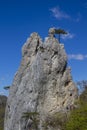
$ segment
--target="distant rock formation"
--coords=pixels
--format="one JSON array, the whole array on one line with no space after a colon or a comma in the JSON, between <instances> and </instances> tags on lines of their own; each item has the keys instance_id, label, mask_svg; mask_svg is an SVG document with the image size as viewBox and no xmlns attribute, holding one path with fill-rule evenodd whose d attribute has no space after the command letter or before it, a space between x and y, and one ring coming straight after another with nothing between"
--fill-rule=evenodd
<instances>
[{"instance_id":1,"label":"distant rock formation","mask_svg":"<svg viewBox=\"0 0 87 130\"><path fill-rule=\"evenodd\" d=\"M45 40L43 43L40 37L37 33L32 33L30 37L31 38L28 38L22 49L22 59L21 64L16 74L15 75L13 83L11 89L10 87L10 92L7 103L5 121L4 130L28 130L32 128L32 130L36 130L35 129L32 125L32 116L28 119L23 118L23 113L29 114L33 112L33 115L35 111L35 113L39 113L39 121L38 126L40 130L44 130L44 127L43 122L45 122L47 116L49 115L51 116L57 112L66 112L70 110L71 106L73 106L74 102L77 97L77 89L72 79L70 71L72 71L67 66L67 57L66 53L64 49L64 45L63 44L59 44L58 40L55 38L50 36L45 38Z\"/></svg>"},{"instance_id":2,"label":"distant rock formation","mask_svg":"<svg viewBox=\"0 0 87 130\"><path fill-rule=\"evenodd\" d=\"M4 121L5 113L5 109L6 105L7 97L3 95L0 95L0 130L3 130L4 128Z\"/></svg>"}]
</instances>

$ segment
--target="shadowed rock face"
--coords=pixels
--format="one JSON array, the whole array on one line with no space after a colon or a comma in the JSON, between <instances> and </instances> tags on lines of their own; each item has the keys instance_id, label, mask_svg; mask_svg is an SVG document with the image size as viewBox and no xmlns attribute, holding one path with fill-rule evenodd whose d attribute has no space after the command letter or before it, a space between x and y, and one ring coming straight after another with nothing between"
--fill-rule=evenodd
<instances>
[{"instance_id":1,"label":"shadowed rock face","mask_svg":"<svg viewBox=\"0 0 87 130\"><path fill-rule=\"evenodd\" d=\"M10 87L10 92L7 103L6 112L5 123L4 130L28 130L29 128L28 129L29 120L24 120L26 119L22 118L24 112L38 112L39 114L39 120L40 118L39 126L40 130L45 130L42 127L43 122L49 114L51 116L55 113L60 111L63 112L67 112L74 103L74 101L77 96L77 90L75 85L72 80L72 78L70 72L70 68L67 68L67 57L64 49L64 45L58 43L57 39L53 37L46 37L44 43L43 43L40 37L37 33L33 33L23 46L22 51L22 60L19 69L15 75L13 83L11 89Z\"/></svg>"}]
</instances>

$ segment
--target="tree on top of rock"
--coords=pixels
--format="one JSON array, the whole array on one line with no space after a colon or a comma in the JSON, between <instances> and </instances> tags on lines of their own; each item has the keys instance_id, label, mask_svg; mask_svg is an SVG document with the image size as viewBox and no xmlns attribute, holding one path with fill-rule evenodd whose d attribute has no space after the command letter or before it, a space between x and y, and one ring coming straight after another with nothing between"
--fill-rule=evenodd
<instances>
[{"instance_id":1,"label":"tree on top of rock","mask_svg":"<svg viewBox=\"0 0 87 130\"><path fill-rule=\"evenodd\" d=\"M58 40L59 38L59 44L60 42L60 36L61 34L66 35L67 33L65 30L61 29L55 29L55 34L58 34L59 36Z\"/></svg>"}]
</instances>

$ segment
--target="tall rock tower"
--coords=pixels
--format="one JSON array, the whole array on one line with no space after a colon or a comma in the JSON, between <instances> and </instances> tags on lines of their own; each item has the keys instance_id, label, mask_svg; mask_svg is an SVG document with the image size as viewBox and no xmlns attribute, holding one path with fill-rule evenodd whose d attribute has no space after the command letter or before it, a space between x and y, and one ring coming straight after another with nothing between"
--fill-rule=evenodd
<instances>
[{"instance_id":1,"label":"tall rock tower","mask_svg":"<svg viewBox=\"0 0 87 130\"><path fill-rule=\"evenodd\" d=\"M37 33L32 33L30 36L27 40L22 49L22 60L19 68L16 74L15 75L13 83L10 89L9 97L8 98L5 117L5 121L4 130L34 130L38 129L34 127L34 123L36 118L34 117L38 112L38 123L37 127L41 130L44 130L44 125L43 125L49 115L51 118L55 113L60 112L66 112L70 110L70 107L74 105L74 102L77 96L77 89L72 79L70 71L70 68L67 67L67 56L64 49L64 45L59 43L57 39L52 36L54 35L49 35L49 37L46 37L44 42L43 43L40 37ZM24 119L23 117L24 113L27 115ZM47 126L48 130L50 126Z\"/></svg>"}]
</instances>

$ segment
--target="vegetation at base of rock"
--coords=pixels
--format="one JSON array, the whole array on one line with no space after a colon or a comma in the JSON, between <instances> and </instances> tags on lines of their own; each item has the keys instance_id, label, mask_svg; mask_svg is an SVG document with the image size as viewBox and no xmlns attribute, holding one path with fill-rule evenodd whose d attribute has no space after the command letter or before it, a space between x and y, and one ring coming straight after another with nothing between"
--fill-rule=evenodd
<instances>
[{"instance_id":1,"label":"vegetation at base of rock","mask_svg":"<svg viewBox=\"0 0 87 130\"><path fill-rule=\"evenodd\" d=\"M2 95L0 95L0 130L3 130L4 128L4 122L5 110L6 103L7 97Z\"/></svg>"},{"instance_id":2,"label":"vegetation at base of rock","mask_svg":"<svg viewBox=\"0 0 87 130\"><path fill-rule=\"evenodd\" d=\"M79 108L71 112L71 114L67 123L66 124L66 128L65 126L66 130L87 130L87 103L82 105L79 107Z\"/></svg>"},{"instance_id":3,"label":"vegetation at base of rock","mask_svg":"<svg viewBox=\"0 0 87 130\"><path fill-rule=\"evenodd\" d=\"M65 113L58 112L52 115L53 116L48 116L43 124L43 128L44 126L45 130L48 130L49 127L52 127L53 129L60 128L62 130L66 129L65 128L65 124L67 120L67 114Z\"/></svg>"},{"instance_id":4,"label":"vegetation at base of rock","mask_svg":"<svg viewBox=\"0 0 87 130\"><path fill-rule=\"evenodd\" d=\"M3 130L4 124L4 115L5 109L2 107L0 107L0 130Z\"/></svg>"},{"instance_id":5,"label":"vegetation at base of rock","mask_svg":"<svg viewBox=\"0 0 87 130\"><path fill-rule=\"evenodd\" d=\"M83 82L84 81L80 82L79 82L84 91L82 92L79 98L78 103L78 108L71 111L69 118L67 121L67 123L65 125L65 130L87 130L87 81Z\"/></svg>"},{"instance_id":6,"label":"vegetation at base of rock","mask_svg":"<svg viewBox=\"0 0 87 130\"><path fill-rule=\"evenodd\" d=\"M35 116L39 115L39 113L35 112L24 112L22 118L33 118Z\"/></svg>"},{"instance_id":7,"label":"vegetation at base of rock","mask_svg":"<svg viewBox=\"0 0 87 130\"><path fill-rule=\"evenodd\" d=\"M82 82L78 82L80 86L83 91L80 95L78 99L76 100L75 104L76 108L75 108L68 113L67 114L63 113L59 113L59 112L54 114L53 116L48 116L46 119L44 124L45 130L48 130L49 127L52 127L54 129L60 128L62 130L87 130L87 81L80 81Z\"/></svg>"},{"instance_id":8,"label":"vegetation at base of rock","mask_svg":"<svg viewBox=\"0 0 87 130\"><path fill-rule=\"evenodd\" d=\"M39 113L35 112L24 112L22 118L25 118L29 124L28 123L26 127L28 127L28 129L33 129L38 130L39 118ZM30 119L30 123L29 121Z\"/></svg>"}]
</instances>

